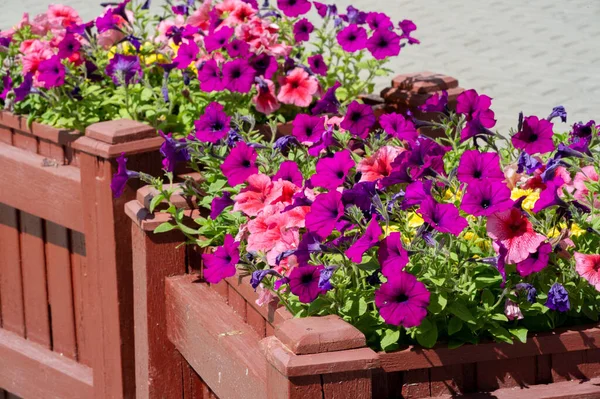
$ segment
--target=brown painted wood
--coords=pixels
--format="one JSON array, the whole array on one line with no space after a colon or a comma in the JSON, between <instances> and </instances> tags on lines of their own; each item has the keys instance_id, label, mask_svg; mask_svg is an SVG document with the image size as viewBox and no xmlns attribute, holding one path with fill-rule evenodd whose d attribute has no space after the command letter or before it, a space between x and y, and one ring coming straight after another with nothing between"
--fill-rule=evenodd
<instances>
[{"instance_id":1,"label":"brown painted wood","mask_svg":"<svg viewBox=\"0 0 600 399\"><path fill-rule=\"evenodd\" d=\"M12 129L9 128L0 124L0 143L2 143L7 144L12 146L12 137L13 133Z\"/></svg>"},{"instance_id":2,"label":"brown painted wood","mask_svg":"<svg viewBox=\"0 0 600 399\"><path fill-rule=\"evenodd\" d=\"M266 335L266 322L262 315L257 311L247 302L246 307L247 323L253 328L260 338L264 338Z\"/></svg>"},{"instance_id":3,"label":"brown painted wood","mask_svg":"<svg viewBox=\"0 0 600 399\"><path fill-rule=\"evenodd\" d=\"M246 300L234 289L229 288L228 293L228 301L229 305L241 318L244 322L247 320L246 307Z\"/></svg>"},{"instance_id":4,"label":"brown painted wood","mask_svg":"<svg viewBox=\"0 0 600 399\"><path fill-rule=\"evenodd\" d=\"M194 283L195 275L167 278L166 289L167 325L169 338L189 363L204 380L219 398L236 397L261 398L267 396L266 381L267 364L258 344L259 336L232 311L219 297L215 292L202 283Z\"/></svg>"},{"instance_id":5,"label":"brown painted wood","mask_svg":"<svg viewBox=\"0 0 600 399\"><path fill-rule=\"evenodd\" d=\"M478 391L492 391L500 388L513 387L527 387L535 384L536 372L536 357L523 357L523 358L499 360L486 362L481 362L477 363L477 377Z\"/></svg>"},{"instance_id":6,"label":"brown painted wood","mask_svg":"<svg viewBox=\"0 0 600 399\"><path fill-rule=\"evenodd\" d=\"M138 398L177 398L183 396L183 366L181 355L167 337L165 306L165 277L184 274L186 269L185 260L185 247L180 245L183 239L182 235L174 233L158 234L144 232L139 226L132 225L133 259L134 307L136 367L136 394Z\"/></svg>"},{"instance_id":7,"label":"brown painted wood","mask_svg":"<svg viewBox=\"0 0 600 399\"><path fill-rule=\"evenodd\" d=\"M53 222L70 229L82 231L83 227L81 215L80 172L78 168L71 166L50 167L44 166L44 157L16 147L0 144L0 168L3 172L0 176L0 187L11 187L11 190L0 190L0 202Z\"/></svg>"},{"instance_id":8,"label":"brown painted wood","mask_svg":"<svg viewBox=\"0 0 600 399\"><path fill-rule=\"evenodd\" d=\"M210 399L217 398L217 396L213 394L208 386L200 377L188 363L182 358L182 362L184 365L184 393L183 398L186 399L190 398L197 399Z\"/></svg>"},{"instance_id":9,"label":"brown painted wood","mask_svg":"<svg viewBox=\"0 0 600 399\"><path fill-rule=\"evenodd\" d=\"M554 382L586 379L586 376L583 371L581 365L585 363L585 351L573 351L575 352L558 353L552 355L552 379Z\"/></svg>"},{"instance_id":10,"label":"brown painted wood","mask_svg":"<svg viewBox=\"0 0 600 399\"><path fill-rule=\"evenodd\" d=\"M320 375L312 375L300 377L294 377L290 379L283 375L274 367L268 365L267 372L268 385L267 396L268 399L323 399L324 395Z\"/></svg>"},{"instance_id":11,"label":"brown painted wood","mask_svg":"<svg viewBox=\"0 0 600 399\"><path fill-rule=\"evenodd\" d=\"M464 365L438 367L430 369L430 382L431 396L435 397L445 395L456 395L466 393L465 386L465 374Z\"/></svg>"},{"instance_id":12,"label":"brown painted wood","mask_svg":"<svg viewBox=\"0 0 600 399\"><path fill-rule=\"evenodd\" d=\"M23 289L21 269L20 248L19 218L17 210L4 204L0 203L0 287L2 322L2 328L15 333L23 337L25 336L25 326L23 296Z\"/></svg>"},{"instance_id":13,"label":"brown painted wood","mask_svg":"<svg viewBox=\"0 0 600 399\"><path fill-rule=\"evenodd\" d=\"M93 397L92 370L88 367L58 354L48 350L41 346L7 331L0 329L0 385L6 390L24 398L89 398Z\"/></svg>"},{"instance_id":14,"label":"brown painted wood","mask_svg":"<svg viewBox=\"0 0 600 399\"><path fill-rule=\"evenodd\" d=\"M403 379L402 396L407 399L412 398L422 398L431 396L429 373L429 369L419 369L417 370L408 370L404 372Z\"/></svg>"},{"instance_id":15,"label":"brown painted wood","mask_svg":"<svg viewBox=\"0 0 600 399\"><path fill-rule=\"evenodd\" d=\"M79 362L89 366L92 364L92 348L94 344L91 328L89 328L93 311L90 306L91 302L90 295L92 295L89 284L85 247L85 236L81 233L73 231L69 231L71 248L70 250L71 260L71 269L73 290L74 313L77 348L77 358Z\"/></svg>"},{"instance_id":16,"label":"brown painted wood","mask_svg":"<svg viewBox=\"0 0 600 399\"><path fill-rule=\"evenodd\" d=\"M481 393L464 396L465 399L488 399L492 398L499 399L596 399L600 397L600 379L596 378L589 381L569 381L531 386L525 389L517 388L507 388L499 389L491 393Z\"/></svg>"},{"instance_id":17,"label":"brown painted wood","mask_svg":"<svg viewBox=\"0 0 600 399\"><path fill-rule=\"evenodd\" d=\"M66 144L72 142L79 137L80 133L76 131L67 130L53 127L35 122L31 123L31 128L28 127L27 122L27 117L22 115L15 115L7 111L0 111L0 125L23 132L24 133L44 139L57 144Z\"/></svg>"},{"instance_id":18,"label":"brown painted wood","mask_svg":"<svg viewBox=\"0 0 600 399\"><path fill-rule=\"evenodd\" d=\"M229 292L228 292L230 288L228 283L226 281L222 281L217 284L211 284L210 287L212 289L219 294L221 298L226 302L224 303L228 303L229 296Z\"/></svg>"},{"instance_id":19,"label":"brown painted wood","mask_svg":"<svg viewBox=\"0 0 600 399\"><path fill-rule=\"evenodd\" d=\"M65 163L65 152L63 146L49 141L48 140L40 139L38 145L38 154L44 157L53 162L48 162L48 164L56 162L55 166L64 165Z\"/></svg>"},{"instance_id":20,"label":"brown painted wood","mask_svg":"<svg viewBox=\"0 0 600 399\"><path fill-rule=\"evenodd\" d=\"M46 263L44 247L44 232L42 219L21 211L20 216L20 227L21 231L20 240L24 303L26 334L27 339L38 343L47 348L51 348L51 339L46 274Z\"/></svg>"},{"instance_id":21,"label":"brown painted wood","mask_svg":"<svg viewBox=\"0 0 600 399\"><path fill-rule=\"evenodd\" d=\"M322 375L323 395L324 399L339 399L348 397L349 393L354 399L369 399L372 395L372 374L371 370L360 370L350 372L331 374L326 374Z\"/></svg>"},{"instance_id":22,"label":"brown painted wood","mask_svg":"<svg viewBox=\"0 0 600 399\"><path fill-rule=\"evenodd\" d=\"M536 369L536 384L547 384L552 382L552 371L551 373L552 366L552 355L541 355L536 357L537 366Z\"/></svg>"},{"instance_id":23,"label":"brown painted wood","mask_svg":"<svg viewBox=\"0 0 600 399\"><path fill-rule=\"evenodd\" d=\"M37 138L35 136L18 131L14 131L13 138L13 146L17 148L21 149L34 154L37 154L38 150Z\"/></svg>"},{"instance_id":24,"label":"brown painted wood","mask_svg":"<svg viewBox=\"0 0 600 399\"><path fill-rule=\"evenodd\" d=\"M46 264L48 295L51 315L51 325L53 350L72 359L77 359L77 345L75 331L75 317L71 270L71 262L69 238L69 233L66 228L47 221L45 225L46 241Z\"/></svg>"}]
</instances>

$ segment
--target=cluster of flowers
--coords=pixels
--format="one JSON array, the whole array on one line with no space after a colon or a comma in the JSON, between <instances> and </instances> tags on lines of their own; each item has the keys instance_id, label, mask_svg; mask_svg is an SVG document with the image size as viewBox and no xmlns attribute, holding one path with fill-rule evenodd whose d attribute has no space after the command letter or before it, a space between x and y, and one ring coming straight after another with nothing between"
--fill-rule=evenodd
<instances>
[{"instance_id":1,"label":"cluster of flowers","mask_svg":"<svg viewBox=\"0 0 600 399\"><path fill-rule=\"evenodd\" d=\"M496 124L490 98L470 89L457 98L456 114L447 109L447 93L432 96L422 108L425 112L439 112L447 135L437 141L421 135L416 128L425 123L396 113L386 114L377 121L370 107L355 101L339 113L333 91L326 107L327 116L300 114L294 118L292 134L268 142L243 129L244 119L228 117L217 104L211 104L187 141L167 140L162 148L168 172L176 162L192 159L196 170L201 164L206 180L202 189L209 194L198 202L210 208L210 217L199 219L199 234L210 239L202 242L190 228L184 230L193 244L224 244L204 256L204 279L212 284L234 275L238 267L252 274L252 285L260 291L260 304L277 298L297 315L338 313L365 332L374 346L386 349L397 347L401 326L409 332L404 339L415 339L424 346L432 346L440 336L455 343L474 342L489 335L500 341L525 340L527 330L541 330L597 318L600 307L600 255L595 254L599 240L598 125L576 123L568 136L553 133L553 118L566 119L566 111L557 106L546 119L520 116L518 131L508 139L489 130ZM117 193L132 174L123 164L114 180ZM156 184L161 196L168 201L172 189Z\"/></svg>"},{"instance_id":2,"label":"cluster of flowers","mask_svg":"<svg viewBox=\"0 0 600 399\"><path fill-rule=\"evenodd\" d=\"M47 12L30 19L27 13L13 29L0 32L0 62L4 64L0 97L6 108L31 115L39 121L70 128L79 120L97 121L121 116L152 122L159 128L159 121L175 118L183 119L178 132L183 133L191 128L190 122L212 101L220 102L231 110L246 109L259 119L278 111L285 117L293 117L302 108L307 108L339 80L351 97L369 90L375 75L385 73L384 64L389 57L397 56L404 45L419 43L411 34L417 27L407 19L395 25L384 13L364 13L350 5L345 14L339 13L336 6L305 0L279 0L275 8L266 1L259 7L257 0L187 1L166 8L166 14L159 18L148 16L149 2L124 1L108 4L98 18L84 23L74 9L63 5L51 5ZM318 29L305 16L314 6L323 23ZM368 51L372 56L371 62L361 67L358 63ZM78 116L59 120L56 116L66 107L65 114ZM90 118L84 118L86 106L92 109ZM190 118L181 110L192 106ZM356 80L362 69L367 76ZM32 93L37 95L35 100L27 100ZM51 108L50 116L43 114Z\"/></svg>"}]
</instances>

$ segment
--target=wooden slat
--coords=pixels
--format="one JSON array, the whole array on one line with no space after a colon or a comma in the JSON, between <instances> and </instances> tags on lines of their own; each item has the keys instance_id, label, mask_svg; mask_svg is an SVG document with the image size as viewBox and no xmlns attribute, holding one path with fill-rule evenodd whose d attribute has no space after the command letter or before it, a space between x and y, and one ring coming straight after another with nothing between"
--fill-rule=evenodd
<instances>
[{"instance_id":1,"label":"wooden slat","mask_svg":"<svg viewBox=\"0 0 600 399\"><path fill-rule=\"evenodd\" d=\"M48 296L50 307L53 350L72 359L76 359L76 346L74 310L72 284L68 229L51 222L45 222L46 242L46 261Z\"/></svg>"},{"instance_id":2,"label":"wooden slat","mask_svg":"<svg viewBox=\"0 0 600 399\"><path fill-rule=\"evenodd\" d=\"M49 319L45 261L44 246L43 222L40 218L21 211L20 215L21 243L21 257L23 281L23 289L25 316L26 334L27 338L49 348L51 347L51 339Z\"/></svg>"},{"instance_id":3,"label":"wooden slat","mask_svg":"<svg viewBox=\"0 0 600 399\"><path fill-rule=\"evenodd\" d=\"M259 398L267 397L266 377L267 367L266 360L259 347L259 336L230 309L215 292L202 283L193 283L195 276L182 276L167 278L166 289L167 325L169 338L185 358L218 397Z\"/></svg>"},{"instance_id":4,"label":"wooden slat","mask_svg":"<svg viewBox=\"0 0 600 399\"><path fill-rule=\"evenodd\" d=\"M17 335L0 329L0 385L6 390L24 398L59 398L63 399L74 398L92 398L93 394L92 369L51 351L45 349L41 346L17 336Z\"/></svg>"},{"instance_id":5,"label":"wooden slat","mask_svg":"<svg viewBox=\"0 0 600 399\"><path fill-rule=\"evenodd\" d=\"M23 290L21 268L18 211L15 209L4 204L0 203L0 294L2 298L1 304L2 310L3 328L13 332L21 336L25 336L24 306L23 303Z\"/></svg>"},{"instance_id":6,"label":"wooden slat","mask_svg":"<svg viewBox=\"0 0 600 399\"><path fill-rule=\"evenodd\" d=\"M93 341L90 336L91 330L88 326L90 325L89 318L91 315L86 310L86 305L91 302L88 297L92 294L88 286L86 254L85 243L85 236L81 233L70 230L71 256L71 267L73 290L75 326L77 345L77 357L78 361L86 365L91 366L92 358L92 349Z\"/></svg>"},{"instance_id":7,"label":"wooden slat","mask_svg":"<svg viewBox=\"0 0 600 399\"><path fill-rule=\"evenodd\" d=\"M0 191L0 202L77 231L83 231L82 208L80 182L80 173L78 168L71 166L48 167L43 165L44 157L15 147L0 143L0 168L3 172L0 176L0 187L11 188Z\"/></svg>"}]
</instances>

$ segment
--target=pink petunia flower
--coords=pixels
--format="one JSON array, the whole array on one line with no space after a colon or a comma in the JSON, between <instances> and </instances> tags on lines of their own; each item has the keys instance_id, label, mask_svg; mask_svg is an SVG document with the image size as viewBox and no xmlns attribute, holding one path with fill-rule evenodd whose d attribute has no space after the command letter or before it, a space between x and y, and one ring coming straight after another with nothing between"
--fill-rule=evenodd
<instances>
[{"instance_id":1,"label":"pink petunia flower","mask_svg":"<svg viewBox=\"0 0 600 399\"><path fill-rule=\"evenodd\" d=\"M596 254L583 254L578 252L574 252L575 263L576 265L576 270L580 276L589 282L596 290L600 291L600 255Z\"/></svg>"},{"instance_id":2,"label":"pink petunia flower","mask_svg":"<svg viewBox=\"0 0 600 399\"><path fill-rule=\"evenodd\" d=\"M312 101L313 96L317 91L319 83L304 70L300 68L296 68L280 80L281 88L277 98L283 103L296 105L302 107L308 107Z\"/></svg>"},{"instance_id":3,"label":"pink petunia flower","mask_svg":"<svg viewBox=\"0 0 600 399\"><path fill-rule=\"evenodd\" d=\"M357 166L357 171L362 173L360 181L376 181L385 177L389 176L393 169L392 164L394 160L404 149L399 147L387 146L383 146L372 155L370 157L362 159Z\"/></svg>"},{"instance_id":4,"label":"pink petunia flower","mask_svg":"<svg viewBox=\"0 0 600 399\"><path fill-rule=\"evenodd\" d=\"M582 167L581 171L577 172L573 181L573 185L575 189L574 196L575 199L587 205L590 205L588 200L589 190L584 183L592 181L597 182L599 181L599 176L595 169L593 165ZM594 202L596 206L600 205L600 201L595 198Z\"/></svg>"},{"instance_id":5,"label":"pink petunia flower","mask_svg":"<svg viewBox=\"0 0 600 399\"><path fill-rule=\"evenodd\" d=\"M275 86L272 81L267 79L263 79L261 83L257 84L257 93L252 99L253 102L257 111L268 115L274 112L280 108L280 104L275 95Z\"/></svg>"},{"instance_id":6,"label":"pink petunia flower","mask_svg":"<svg viewBox=\"0 0 600 399\"><path fill-rule=\"evenodd\" d=\"M30 72L35 73L38 69L40 63L51 58L54 54L48 42L37 39L30 39L21 43L20 52L23 56L21 61L22 63L22 71L24 75Z\"/></svg>"},{"instance_id":7,"label":"pink petunia flower","mask_svg":"<svg viewBox=\"0 0 600 399\"><path fill-rule=\"evenodd\" d=\"M48 7L47 15L50 26L54 29L61 28L65 28L71 25L76 24L81 24L82 21L77 12L72 8L68 6L59 4L53 4Z\"/></svg>"}]
</instances>

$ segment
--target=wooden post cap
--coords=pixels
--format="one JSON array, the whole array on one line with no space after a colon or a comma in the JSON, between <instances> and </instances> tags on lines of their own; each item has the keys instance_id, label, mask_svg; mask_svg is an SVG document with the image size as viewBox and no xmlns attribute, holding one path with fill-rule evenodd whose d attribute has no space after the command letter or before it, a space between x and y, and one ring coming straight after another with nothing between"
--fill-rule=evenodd
<instances>
[{"instance_id":1,"label":"wooden post cap","mask_svg":"<svg viewBox=\"0 0 600 399\"><path fill-rule=\"evenodd\" d=\"M335 315L330 315L321 317L294 318L283 321L275 328L275 335L289 350L298 355L340 351L345 350L366 347L366 341L365 336L356 328Z\"/></svg>"},{"instance_id":2,"label":"wooden post cap","mask_svg":"<svg viewBox=\"0 0 600 399\"><path fill-rule=\"evenodd\" d=\"M454 88L458 86L458 80L450 76L426 71L399 75L392 79L392 87L415 93L429 93Z\"/></svg>"}]
</instances>

